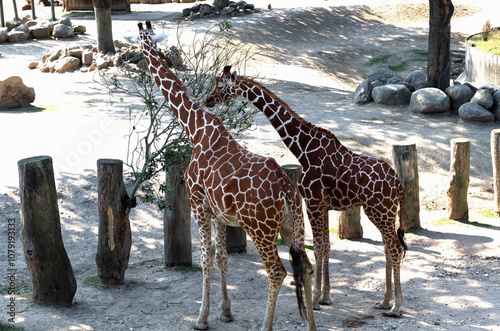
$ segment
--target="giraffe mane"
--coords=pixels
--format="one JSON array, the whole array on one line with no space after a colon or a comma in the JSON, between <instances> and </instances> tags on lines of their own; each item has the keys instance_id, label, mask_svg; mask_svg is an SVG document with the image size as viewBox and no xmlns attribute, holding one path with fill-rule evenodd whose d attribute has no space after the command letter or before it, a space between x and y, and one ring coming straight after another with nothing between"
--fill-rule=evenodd
<instances>
[{"instance_id":1,"label":"giraffe mane","mask_svg":"<svg viewBox=\"0 0 500 331\"><path fill-rule=\"evenodd\" d=\"M260 83L248 77L238 76L243 80L248 82L258 87L263 90L268 94L278 103L283 107L297 120L312 130L313 130L330 138L337 139L334 133L326 129L316 125L306 120L300 116L291 109L288 104L281 99L275 94L266 87Z\"/></svg>"}]
</instances>

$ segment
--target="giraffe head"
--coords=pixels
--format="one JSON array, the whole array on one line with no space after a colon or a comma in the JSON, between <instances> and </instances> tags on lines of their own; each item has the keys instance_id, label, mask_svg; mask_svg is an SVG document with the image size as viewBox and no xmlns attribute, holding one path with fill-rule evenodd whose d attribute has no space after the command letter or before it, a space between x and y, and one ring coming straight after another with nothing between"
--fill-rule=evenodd
<instances>
[{"instance_id":1,"label":"giraffe head","mask_svg":"<svg viewBox=\"0 0 500 331\"><path fill-rule=\"evenodd\" d=\"M162 42L166 39L168 35L162 34L157 35L153 32L151 22L146 20L146 28L144 28L142 22L138 23L139 31L139 36L137 37L127 35L127 36L122 37L127 41L131 43L139 43L141 51L147 50L148 49L152 49L156 50L156 46L158 42Z\"/></svg>"},{"instance_id":2,"label":"giraffe head","mask_svg":"<svg viewBox=\"0 0 500 331\"><path fill-rule=\"evenodd\" d=\"M235 85L236 77L236 73L231 73L231 66L225 66L222 75L216 79L216 84L215 88L206 101L205 104L208 107L212 107L219 103L229 100L237 95Z\"/></svg>"}]
</instances>

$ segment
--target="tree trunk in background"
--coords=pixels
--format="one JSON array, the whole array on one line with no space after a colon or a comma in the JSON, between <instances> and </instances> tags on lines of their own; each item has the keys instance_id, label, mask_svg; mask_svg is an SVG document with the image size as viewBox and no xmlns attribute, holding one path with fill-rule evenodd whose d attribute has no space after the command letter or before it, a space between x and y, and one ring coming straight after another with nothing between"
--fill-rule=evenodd
<instances>
[{"instance_id":1,"label":"tree trunk in background","mask_svg":"<svg viewBox=\"0 0 500 331\"><path fill-rule=\"evenodd\" d=\"M3 0L0 0L0 27L5 27L4 8L3 10Z\"/></svg>"},{"instance_id":2,"label":"tree trunk in background","mask_svg":"<svg viewBox=\"0 0 500 331\"><path fill-rule=\"evenodd\" d=\"M18 161L20 202L21 202L21 238L23 250L31 280L33 302L40 305L71 306L77 287L76 281L70 261L68 257L63 243L55 182L51 156L39 156Z\"/></svg>"},{"instance_id":3,"label":"tree trunk in background","mask_svg":"<svg viewBox=\"0 0 500 331\"><path fill-rule=\"evenodd\" d=\"M16 0L13 0L13 4L14 16L14 20L16 21L20 21L20 18L18 16L18 12L17 7Z\"/></svg>"},{"instance_id":4,"label":"tree trunk in background","mask_svg":"<svg viewBox=\"0 0 500 331\"><path fill-rule=\"evenodd\" d=\"M451 167L450 171L451 175L450 187L447 193L448 197L448 209L449 219L468 221L468 191L470 179L470 140L463 138L456 138L451 140Z\"/></svg>"},{"instance_id":5,"label":"tree trunk in background","mask_svg":"<svg viewBox=\"0 0 500 331\"><path fill-rule=\"evenodd\" d=\"M451 63L450 59L451 19L454 11L454 7L451 0L429 0L430 11L429 28L428 56L427 77L427 87L436 87L443 91L449 86L450 82Z\"/></svg>"},{"instance_id":6,"label":"tree trunk in background","mask_svg":"<svg viewBox=\"0 0 500 331\"><path fill-rule=\"evenodd\" d=\"M115 53L112 32L111 8L112 0L94 0L93 2L94 6L95 18L97 26L97 37L98 51L105 54L110 53Z\"/></svg>"}]
</instances>

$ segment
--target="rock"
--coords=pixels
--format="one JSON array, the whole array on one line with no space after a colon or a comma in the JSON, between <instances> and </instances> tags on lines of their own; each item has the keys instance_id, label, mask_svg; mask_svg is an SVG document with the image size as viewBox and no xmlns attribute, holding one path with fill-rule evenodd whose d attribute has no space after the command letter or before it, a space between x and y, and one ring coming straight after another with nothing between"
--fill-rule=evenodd
<instances>
[{"instance_id":1,"label":"rock","mask_svg":"<svg viewBox=\"0 0 500 331\"><path fill-rule=\"evenodd\" d=\"M388 69L383 69L383 68L377 70L366 79L372 82L377 80L381 82L385 85L392 79L394 79L398 81L402 81L401 77L396 73Z\"/></svg>"},{"instance_id":2,"label":"rock","mask_svg":"<svg viewBox=\"0 0 500 331\"><path fill-rule=\"evenodd\" d=\"M81 60L83 51L79 46L71 46L67 48L66 47L65 54L68 56L70 56L78 58Z\"/></svg>"},{"instance_id":3,"label":"rock","mask_svg":"<svg viewBox=\"0 0 500 331\"><path fill-rule=\"evenodd\" d=\"M39 64L39 62L37 61L33 61L35 62L31 62L28 66L29 69L35 69Z\"/></svg>"},{"instance_id":4,"label":"rock","mask_svg":"<svg viewBox=\"0 0 500 331\"><path fill-rule=\"evenodd\" d=\"M101 57L101 58L96 59L96 67L98 70L102 70L103 69L108 68L109 65L108 60L105 59Z\"/></svg>"},{"instance_id":5,"label":"rock","mask_svg":"<svg viewBox=\"0 0 500 331\"><path fill-rule=\"evenodd\" d=\"M416 113L439 113L448 111L450 108L450 99L444 92L439 89L435 88L424 88L416 91L411 95L410 104L410 110Z\"/></svg>"},{"instance_id":6,"label":"rock","mask_svg":"<svg viewBox=\"0 0 500 331\"><path fill-rule=\"evenodd\" d=\"M67 38L72 37L74 36L74 32L73 28L67 25L63 24L56 24L53 29L52 36L56 38Z\"/></svg>"},{"instance_id":7,"label":"rock","mask_svg":"<svg viewBox=\"0 0 500 331\"><path fill-rule=\"evenodd\" d=\"M8 40L9 36L8 35L8 28L0 28L0 43L2 43Z\"/></svg>"},{"instance_id":8,"label":"rock","mask_svg":"<svg viewBox=\"0 0 500 331\"><path fill-rule=\"evenodd\" d=\"M495 117L496 120L500 120L500 90L497 90L493 95L493 99L494 101L493 106L490 111L492 112Z\"/></svg>"},{"instance_id":9,"label":"rock","mask_svg":"<svg viewBox=\"0 0 500 331\"><path fill-rule=\"evenodd\" d=\"M61 56L63 53L64 48L59 48L55 49L48 49L42 57L42 63L57 61Z\"/></svg>"},{"instance_id":10,"label":"rock","mask_svg":"<svg viewBox=\"0 0 500 331\"><path fill-rule=\"evenodd\" d=\"M450 98L451 104L451 108L457 111L459 107L465 103L470 101L474 94L474 92L468 86L459 84L460 85L452 85L445 89L445 93Z\"/></svg>"},{"instance_id":11,"label":"rock","mask_svg":"<svg viewBox=\"0 0 500 331\"><path fill-rule=\"evenodd\" d=\"M93 59L93 52L91 51L86 50L84 51L83 51L81 56L82 60L82 64L85 65L90 65L92 63Z\"/></svg>"},{"instance_id":12,"label":"rock","mask_svg":"<svg viewBox=\"0 0 500 331\"><path fill-rule=\"evenodd\" d=\"M422 70L414 70L405 77L405 81L413 86L414 90L418 90L426 87L426 72Z\"/></svg>"},{"instance_id":13,"label":"rock","mask_svg":"<svg viewBox=\"0 0 500 331\"><path fill-rule=\"evenodd\" d=\"M5 25L9 31L10 31L16 27L22 24L20 21L7 21L6 20Z\"/></svg>"},{"instance_id":14,"label":"rock","mask_svg":"<svg viewBox=\"0 0 500 331\"><path fill-rule=\"evenodd\" d=\"M35 26L39 23L35 20L30 20L24 24L29 27Z\"/></svg>"},{"instance_id":15,"label":"rock","mask_svg":"<svg viewBox=\"0 0 500 331\"><path fill-rule=\"evenodd\" d=\"M478 89L478 88L471 84L472 83L466 82L467 83L462 84L469 87L473 92L474 93L476 93Z\"/></svg>"},{"instance_id":16,"label":"rock","mask_svg":"<svg viewBox=\"0 0 500 331\"><path fill-rule=\"evenodd\" d=\"M472 121L489 122L495 120L495 116L490 112L478 104L474 102L467 102L458 109L458 113L461 119Z\"/></svg>"},{"instance_id":17,"label":"rock","mask_svg":"<svg viewBox=\"0 0 500 331\"><path fill-rule=\"evenodd\" d=\"M77 34L85 34L86 32L86 27L82 25L77 25L73 27L74 33Z\"/></svg>"},{"instance_id":18,"label":"rock","mask_svg":"<svg viewBox=\"0 0 500 331\"><path fill-rule=\"evenodd\" d=\"M67 71L73 71L77 70L80 66L81 60L75 57L68 56L60 59L56 62L54 68L55 72L62 73L66 72Z\"/></svg>"},{"instance_id":19,"label":"rock","mask_svg":"<svg viewBox=\"0 0 500 331\"><path fill-rule=\"evenodd\" d=\"M21 78L17 76L12 76L3 81L0 81L0 109L4 109L20 107L26 107L35 100L35 93L34 89L26 86L23 82Z\"/></svg>"},{"instance_id":20,"label":"rock","mask_svg":"<svg viewBox=\"0 0 500 331\"><path fill-rule=\"evenodd\" d=\"M50 31L48 27L49 26L39 26L38 25L30 27L30 33L32 37L32 38L37 39L50 38Z\"/></svg>"},{"instance_id":21,"label":"rock","mask_svg":"<svg viewBox=\"0 0 500 331\"><path fill-rule=\"evenodd\" d=\"M14 31L21 31L27 34L29 34L30 29L29 28L28 26L24 24L20 24L20 25L11 30L11 32Z\"/></svg>"},{"instance_id":22,"label":"rock","mask_svg":"<svg viewBox=\"0 0 500 331\"><path fill-rule=\"evenodd\" d=\"M406 86L398 84L388 84L390 85L385 85L374 88L372 92L372 97L375 102L380 104L389 105L404 105L409 104L411 96L411 92Z\"/></svg>"},{"instance_id":23,"label":"rock","mask_svg":"<svg viewBox=\"0 0 500 331\"><path fill-rule=\"evenodd\" d=\"M373 100L371 95L373 88L371 82L367 79L360 84L358 86L354 93L354 103L359 105L368 103Z\"/></svg>"},{"instance_id":24,"label":"rock","mask_svg":"<svg viewBox=\"0 0 500 331\"><path fill-rule=\"evenodd\" d=\"M14 43L22 42L26 40L28 37L28 33L26 33L22 31L10 31L12 32L8 32L8 34L9 42Z\"/></svg>"},{"instance_id":25,"label":"rock","mask_svg":"<svg viewBox=\"0 0 500 331\"><path fill-rule=\"evenodd\" d=\"M72 27L72 24L70 19L69 18L65 18L61 20L60 19L59 24L67 25L65 26Z\"/></svg>"},{"instance_id":26,"label":"rock","mask_svg":"<svg viewBox=\"0 0 500 331\"><path fill-rule=\"evenodd\" d=\"M493 104L493 99L492 95L490 91L486 89L479 89L474 95L471 100L471 102L474 102L478 104L484 108L488 110L492 108Z\"/></svg>"}]
</instances>

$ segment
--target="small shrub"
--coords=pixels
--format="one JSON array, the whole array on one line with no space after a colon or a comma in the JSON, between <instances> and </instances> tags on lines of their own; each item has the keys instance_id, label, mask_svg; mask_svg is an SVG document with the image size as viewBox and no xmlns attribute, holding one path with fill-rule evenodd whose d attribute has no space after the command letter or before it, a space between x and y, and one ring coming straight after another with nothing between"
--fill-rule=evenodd
<instances>
[{"instance_id":1,"label":"small shrub","mask_svg":"<svg viewBox=\"0 0 500 331\"><path fill-rule=\"evenodd\" d=\"M482 29L482 37L483 41L487 41L489 37L490 32L492 27L490 21L491 20L487 20L483 26Z\"/></svg>"}]
</instances>

